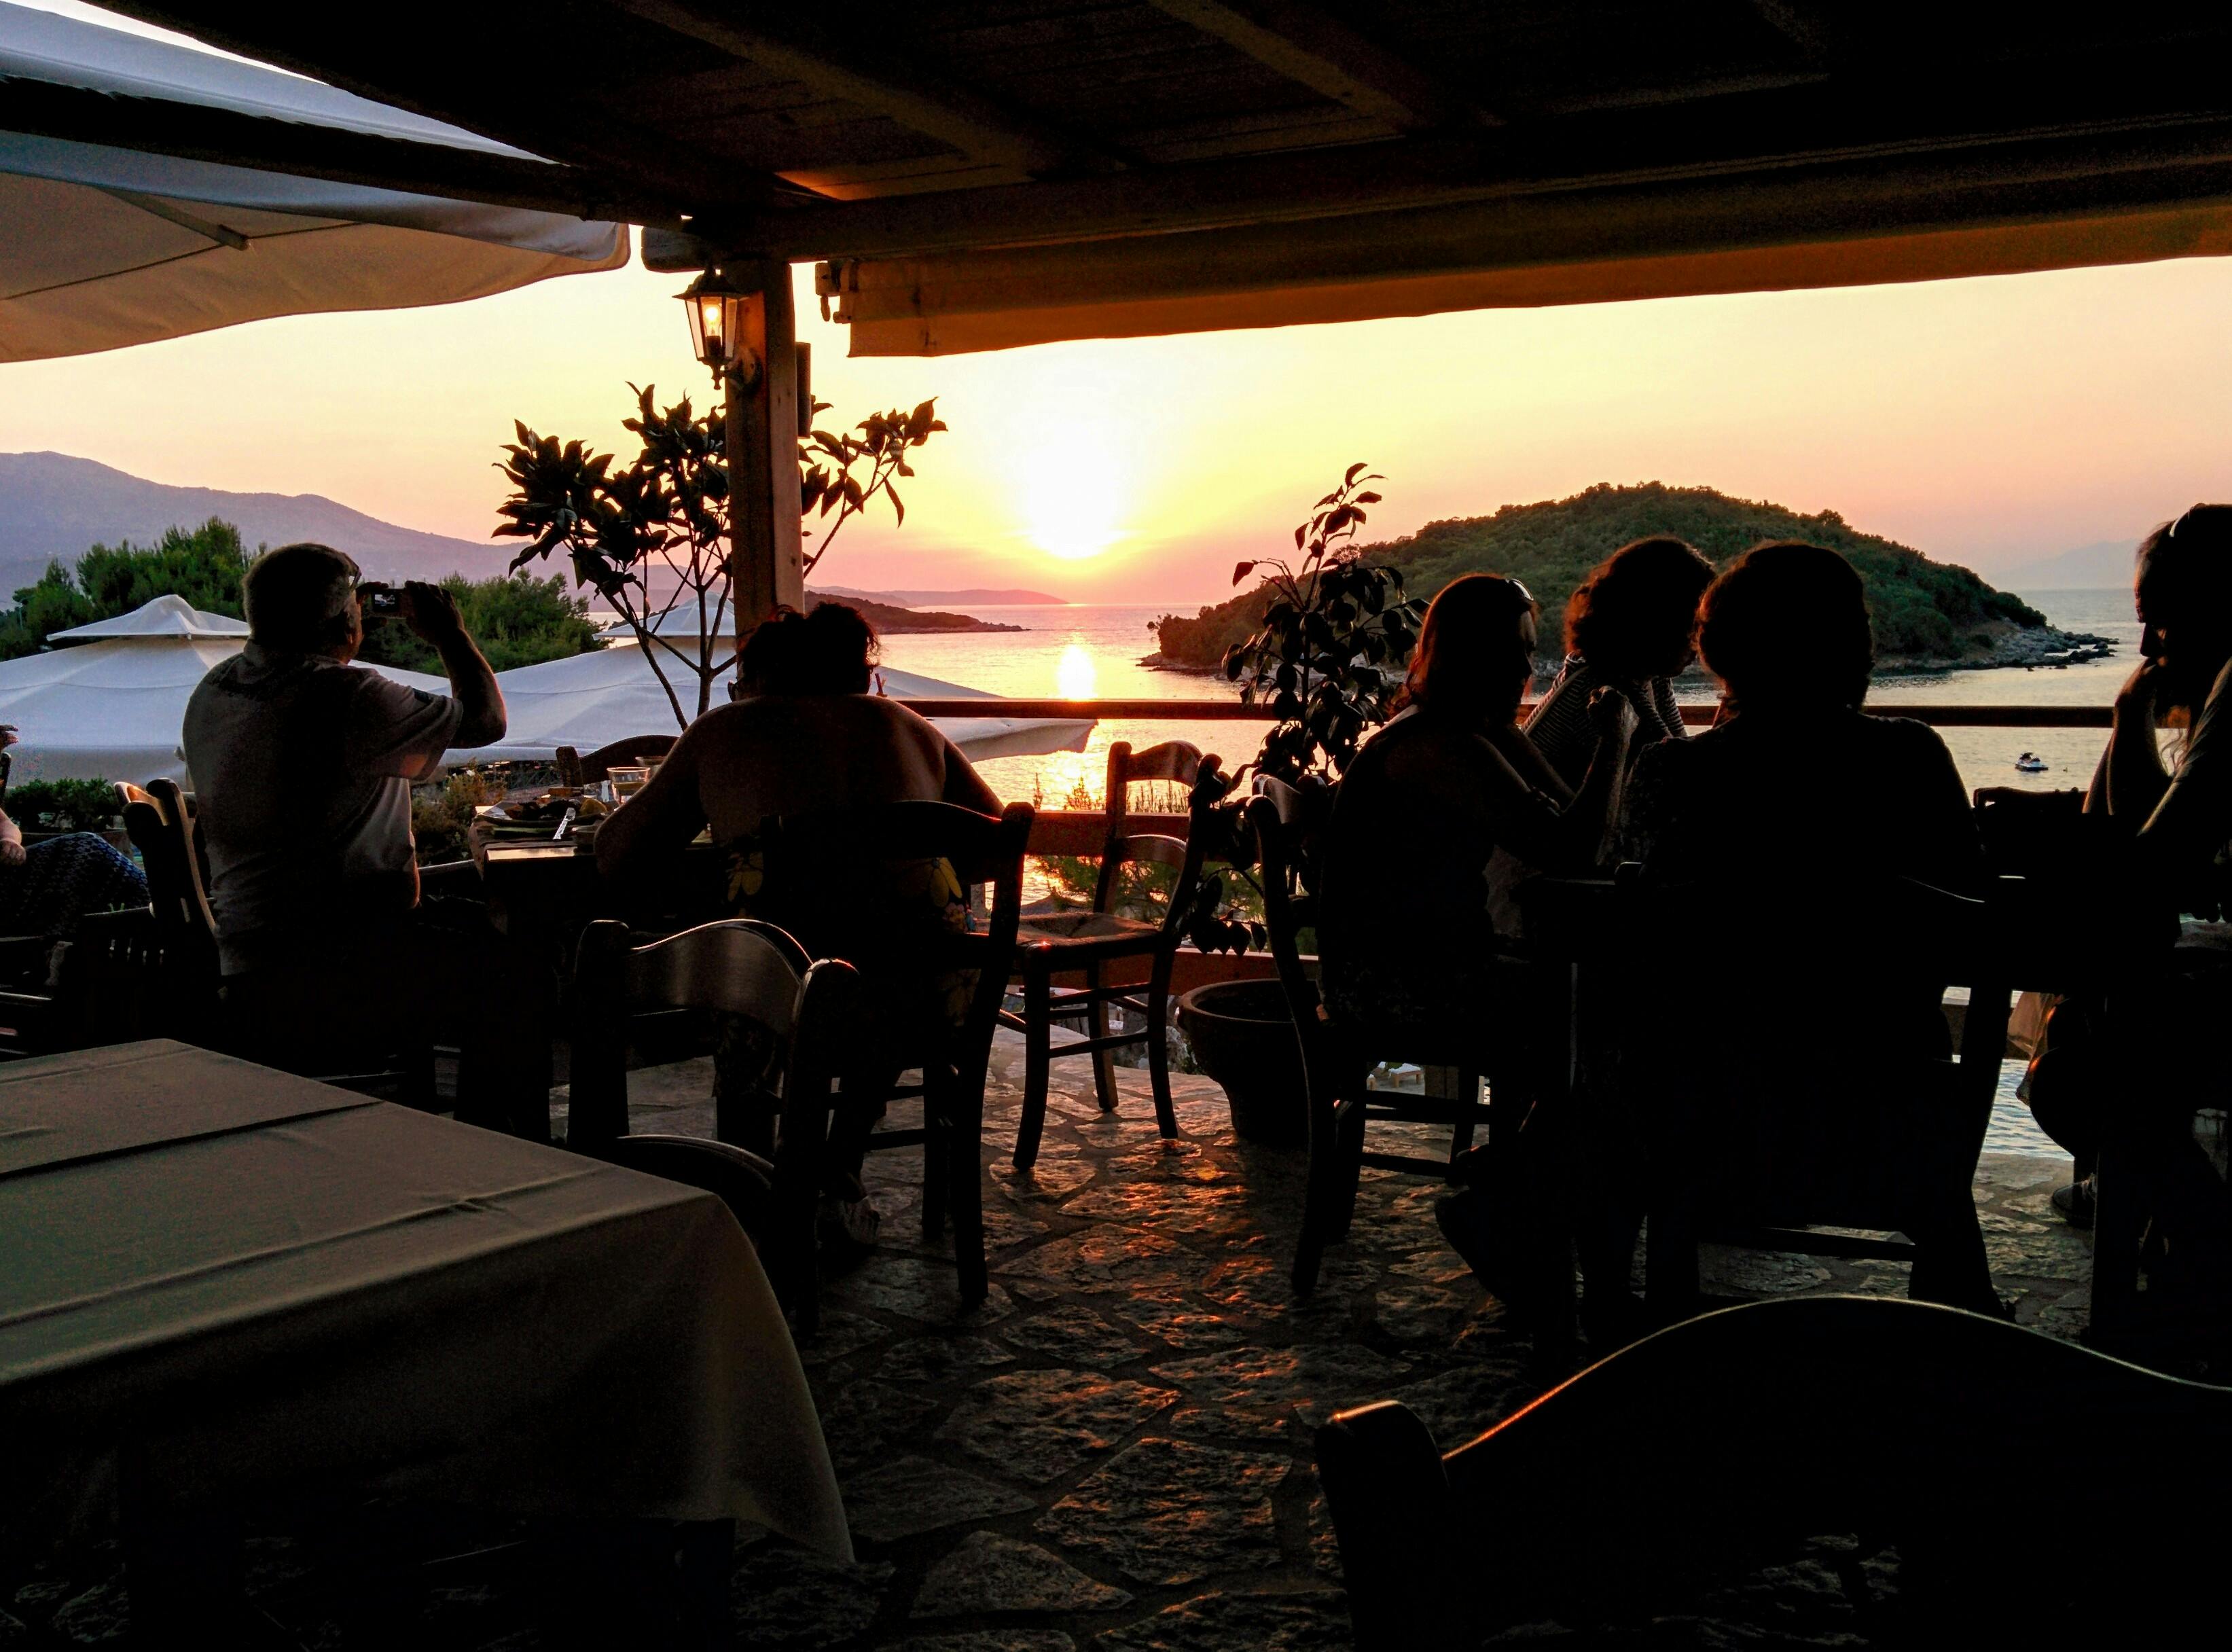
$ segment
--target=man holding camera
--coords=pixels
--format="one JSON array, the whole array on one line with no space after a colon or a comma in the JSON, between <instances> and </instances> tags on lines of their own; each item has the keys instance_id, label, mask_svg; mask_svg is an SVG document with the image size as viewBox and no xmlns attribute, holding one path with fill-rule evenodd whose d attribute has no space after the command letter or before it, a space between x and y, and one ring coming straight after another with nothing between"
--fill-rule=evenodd
<instances>
[{"instance_id":1,"label":"man holding camera","mask_svg":"<svg viewBox=\"0 0 2232 1652\"><path fill-rule=\"evenodd\" d=\"M411 819L411 784L435 777L446 749L485 745L505 733L505 709L492 672L441 586L412 581L397 591L360 582L354 559L321 544L284 546L256 559L243 583L250 638L242 653L213 667L193 693L185 717L184 753L195 785L230 1026L247 1053L282 1065L331 1071L450 1035L464 1046L459 1116L539 1136L548 1127L549 993L474 906L422 908ZM434 696L352 664L363 642L367 606L375 619L405 624L439 654L452 691Z\"/></svg>"}]
</instances>

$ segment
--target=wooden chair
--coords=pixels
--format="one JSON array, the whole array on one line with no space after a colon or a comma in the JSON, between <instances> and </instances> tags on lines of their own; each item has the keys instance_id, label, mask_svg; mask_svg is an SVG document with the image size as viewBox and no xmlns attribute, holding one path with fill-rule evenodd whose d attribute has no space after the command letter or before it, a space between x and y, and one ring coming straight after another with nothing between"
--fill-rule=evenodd
<instances>
[{"instance_id":1,"label":"wooden chair","mask_svg":"<svg viewBox=\"0 0 2232 1652\"><path fill-rule=\"evenodd\" d=\"M753 1021L773 1040L782 1098L826 1124L827 1092L850 998L851 966L833 961L810 964L795 939L775 926L746 920L721 920L638 947L624 923L600 919L581 936L569 1001L572 1052L568 1146L574 1150L704 1189L723 1198L761 1251L779 1297L808 1335L817 1321L814 1262L815 1163L801 1124L786 1127L773 1163L730 1141L739 1098L718 1097L716 1139L630 1132L626 1066L632 1021L646 1013L672 1010L710 1012ZM815 1105L804 1105L818 1086Z\"/></svg>"},{"instance_id":2,"label":"wooden chair","mask_svg":"<svg viewBox=\"0 0 2232 1652\"><path fill-rule=\"evenodd\" d=\"M575 787L607 779L612 768L664 759L679 736L672 734L652 734L627 737L597 748L585 755L571 746L558 746L553 754L561 784Z\"/></svg>"},{"instance_id":3,"label":"wooden chair","mask_svg":"<svg viewBox=\"0 0 2232 1652\"><path fill-rule=\"evenodd\" d=\"M90 914L81 919L75 935L62 942L36 937L42 970L0 993L0 1058L50 1053L134 1040L149 1034L158 956L151 911L144 908Z\"/></svg>"},{"instance_id":4,"label":"wooden chair","mask_svg":"<svg viewBox=\"0 0 2232 1652\"><path fill-rule=\"evenodd\" d=\"M1158 833L1127 833L1129 789L1134 781L1163 781L1191 788L1204 760L1198 748L1184 742L1167 742L1136 754L1126 741L1111 747L1107 776L1106 827L1092 906L1084 911L1031 917L1020 925L1016 964L1026 1003L1022 1015L1002 1012L1002 1023L1023 1032L1026 1041L1025 1095L1013 1161L1017 1169L1028 1169L1035 1160L1043 1128L1051 1060L1084 1056L1093 1058L1097 1098L1103 1111L1114 1112L1118 1101L1113 1051L1144 1042L1158 1126L1166 1139L1178 1134L1168 1083L1168 1026L1171 973L1203 865L1198 832L1184 840ZM1162 917L1158 921L1125 916L1114 910L1126 867L1143 864L1167 865L1177 874ZM1139 983L1107 985L1105 973L1112 964L1135 957L1151 961L1143 998ZM1052 1021L1083 1010L1090 1019L1087 1039L1056 1046L1050 1038ZM1108 1012L1113 1003L1142 1017L1141 1030L1111 1033ZM1080 989L1056 988L1054 976L1080 971L1087 984Z\"/></svg>"},{"instance_id":5,"label":"wooden chair","mask_svg":"<svg viewBox=\"0 0 2232 1652\"><path fill-rule=\"evenodd\" d=\"M961 1024L897 1026L886 1014L851 1013L837 1106L857 1107L918 1094L924 1107L924 1127L876 1130L868 1139L871 1151L921 1144L925 1152L922 1225L926 1237L938 1235L951 1215L963 1303L972 1305L989 1292L982 1221L982 1108L991 1043L1012 969L1020 915L1022 869L1034 813L1030 805L1013 803L996 819L942 802L906 802L779 818L765 832L767 888L791 891L801 920L785 926L811 937L815 890L854 888L878 866L897 861L944 859L964 888L982 884L991 887L989 917L981 931L951 934L919 960L925 971L971 970L976 980ZM807 1151L821 1152L827 1137L826 1118L814 1118L814 1095L795 1105L785 1097L782 1130ZM860 1088L874 1072L898 1072L919 1067L921 1085L896 1085L876 1093ZM884 985L870 978L860 989L873 995ZM823 1167L808 1167L819 1187Z\"/></svg>"},{"instance_id":6,"label":"wooden chair","mask_svg":"<svg viewBox=\"0 0 2232 1652\"><path fill-rule=\"evenodd\" d=\"M127 831L140 854L148 883L155 940L153 1023L161 1035L256 1059L275 1060L279 1055L225 1011L215 922L206 895L192 804L175 781L165 778L149 782L146 802L128 802L124 810ZM430 1111L437 1106L431 1045L405 1045L393 1050L319 1052L319 1059L305 1063L290 1053L288 1065L316 1068L307 1075L342 1088L390 1094L407 1105Z\"/></svg>"},{"instance_id":7,"label":"wooden chair","mask_svg":"<svg viewBox=\"0 0 2232 1652\"><path fill-rule=\"evenodd\" d=\"M1364 1165L1446 1179L1454 1163L1471 1148L1476 1126L1492 1120L1491 1130L1515 1128L1515 1122L1480 1105L1476 1045L1451 1033L1446 1045L1435 1042L1436 1029L1404 1029L1402 1034L1340 1023L1328 1013L1301 960L1300 932L1315 923L1315 902L1299 878L1304 841L1314 834L1331 804L1267 777L1259 781L1246 816L1256 838L1270 947L1301 1046L1307 1095L1309 1155L1301 1228L1291 1277L1298 1292L1314 1289L1325 1247L1346 1237ZM1366 1082L1374 1066L1391 1058L1457 1068L1458 1092L1454 1099L1372 1092ZM1371 1119L1447 1124L1452 1134L1446 1160L1372 1150L1366 1143Z\"/></svg>"},{"instance_id":8,"label":"wooden chair","mask_svg":"<svg viewBox=\"0 0 2232 1652\"><path fill-rule=\"evenodd\" d=\"M1899 1545L1898 1610L1918 1644L2006 1644L2010 1610L2027 1606L2061 1636L2079 1620L2112 1630L2106 1643L2168 1644L2183 1638L2198 1596L2215 1590L2230 1522L2220 1489L2232 1452L2232 1391L2161 1376L1987 1317L1896 1299L1825 1297L1749 1304L1689 1320L1624 1348L1469 1443L1444 1454L1418 1416L1393 1401L1339 1413L1316 1432L1316 1452L1359 1652L1472 1646L1505 1627L1550 1619L1582 1631L1599 1622L1678 1613L1710 1586L1794 1556L1809 1537L1857 1532ZM1978 1496L2036 1480L2045 1439L2080 1454L2085 1513L2071 1520L2008 1523L1979 1514Z\"/></svg>"},{"instance_id":9,"label":"wooden chair","mask_svg":"<svg viewBox=\"0 0 2232 1652\"><path fill-rule=\"evenodd\" d=\"M1723 884L1661 886L1630 864L1613 880L1613 930L1607 959L1626 1005L1619 1081L1637 1119L1673 1119L1681 1095L1705 1099L1714 1117L1794 1124L1790 1138L1853 1123L1886 1134L1820 1157L1833 1179L1759 1182L1719 1157L1727 1149L1662 1139L1650 1163L1646 1295L1660 1320L1690 1311L1697 1301L1699 1241L1825 1256L1915 1260L1917 1249L1906 1239L1854 1234L1903 1232L1904 1215L1944 1200L1966 1209L2004 1054L2013 973L1996 909L2017 904L2020 880L2002 880L1992 901L1970 899L1904 878L1831 878L1805 891ZM1870 985L1895 974L1970 988L1956 1059L1853 1072L1881 1028L1840 1020L1839 1012L1866 1001ZM1666 981L1709 980L1718 1011L1703 1025L1665 1001ZM1887 1109L1911 1102L1920 1109L1912 1136L1889 1130ZM1860 1084L1883 1092L1879 1108L1859 1098ZM1758 1143L1740 1137L1734 1150L1746 1157Z\"/></svg>"}]
</instances>

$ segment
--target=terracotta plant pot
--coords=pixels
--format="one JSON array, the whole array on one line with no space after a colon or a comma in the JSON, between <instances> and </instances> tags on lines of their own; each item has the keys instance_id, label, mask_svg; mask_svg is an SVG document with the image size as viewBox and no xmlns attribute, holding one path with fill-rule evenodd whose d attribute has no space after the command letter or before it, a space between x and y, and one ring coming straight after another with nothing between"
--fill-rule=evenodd
<instances>
[{"instance_id":1,"label":"terracotta plant pot","mask_svg":"<svg viewBox=\"0 0 2232 1652\"><path fill-rule=\"evenodd\" d=\"M1276 981L1253 980L1208 983L1179 996L1176 1014L1200 1068L1225 1089L1236 1136L1263 1145L1294 1145L1307 1140L1306 1085L1299 1046L1282 989Z\"/></svg>"}]
</instances>

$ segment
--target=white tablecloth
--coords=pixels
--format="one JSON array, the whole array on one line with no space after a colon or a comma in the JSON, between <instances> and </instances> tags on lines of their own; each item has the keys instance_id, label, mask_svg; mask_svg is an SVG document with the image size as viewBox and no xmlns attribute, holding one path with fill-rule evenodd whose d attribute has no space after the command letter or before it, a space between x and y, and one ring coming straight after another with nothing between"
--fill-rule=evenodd
<instances>
[{"instance_id":1,"label":"white tablecloth","mask_svg":"<svg viewBox=\"0 0 2232 1652\"><path fill-rule=\"evenodd\" d=\"M170 1494L217 1499L317 1476L351 1476L528 1513L751 1520L847 1560L850 1540L818 1421L789 1335L751 1247L723 1204L698 1190L346 1092L180 1044L154 1041L0 1066L0 1435L9 1441L14 1524L72 1517L127 1450Z\"/></svg>"}]
</instances>

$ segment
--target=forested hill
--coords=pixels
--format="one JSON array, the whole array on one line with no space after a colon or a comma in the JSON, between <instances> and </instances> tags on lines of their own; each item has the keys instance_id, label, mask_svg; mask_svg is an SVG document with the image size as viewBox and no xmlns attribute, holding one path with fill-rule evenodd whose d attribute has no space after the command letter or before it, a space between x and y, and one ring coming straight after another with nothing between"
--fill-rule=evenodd
<instances>
[{"instance_id":1,"label":"forested hill","mask_svg":"<svg viewBox=\"0 0 2232 1652\"><path fill-rule=\"evenodd\" d=\"M1762 540L1797 539L1837 550L1854 563L1865 584L1882 665L1931 666L2015 663L2070 645L2071 639L2048 629L2041 614L1960 567L1934 562L1911 547L1858 530L1833 511L1807 516L1775 504L1734 498L1707 488L1677 488L1654 483L1634 486L1597 485L1565 500L1504 507L1491 515L1431 522L1411 536L1365 547L1367 555L1400 568L1409 595L1427 599L1457 574L1483 571L1515 575L1528 585L1541 606L1542 655L1554 663L1560 650L1566 599L1589 569L1625 542L1653 534L1672 534L1696 546L1720 567ZM1194 616L1166 616L1158 625L1160 663L1191 669L1213 668L1229 645L1251 632L1265 600L1258 587Z\"/></svg>"}]
</instances>

